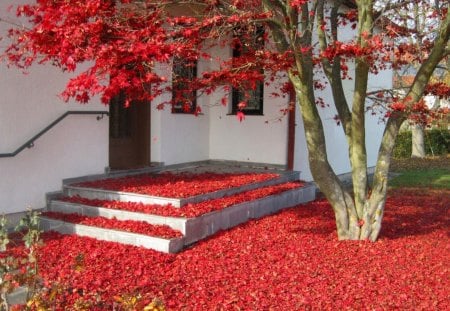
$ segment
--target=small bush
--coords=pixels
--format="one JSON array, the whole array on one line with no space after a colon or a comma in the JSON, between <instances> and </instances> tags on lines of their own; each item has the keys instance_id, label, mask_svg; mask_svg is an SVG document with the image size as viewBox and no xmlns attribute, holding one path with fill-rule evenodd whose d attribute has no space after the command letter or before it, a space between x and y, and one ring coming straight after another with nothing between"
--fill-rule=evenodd
<instances>
[{"instance_id":1,"label":"small bush","mask_svg":"<svg viewBox=\"0 0 450 311\"><path fill-rule=\"evenodd\" d=\"M136 310L151 311L165 311L166 308L163 301L149 293L144 295L138 294L125 294L114 297L115 301L112 308L105 307L108 302L102 300L101 295L96 291L84 291L80 289L75 289L69 284L64 284L52 281L47 285L39 275L37 250L43 243L41 236L39 212L31 210L22 218L11 235L8 231L8 221L4 215L0 215L0 311L27 310L45 311L58 310L80 310L102 309L122 311L132 311ZM84 270L84 254L78 254L75 258L73 267L75 273ZM26 288L25 297L17 296L11 301L10 296L20 287ZM71 301L67 297L76 290L80 290L79 297ZM18 242L18 235L22 235L23 247ZM8 248L12 245L19 249L13 250L14 247Z\"/></svg>"},{"instance_id":2,"label":"small bush","mask_svg":"<svg viewBox=\"0 0 450 311\"><path fill-rule=\"evenodd\" d=\"M425 130L424 137L425 149L426 155L444 155L450 152L450 131L445 129L432 129L430 130ZM393 158L407 158L411 157L412 149L412 135L411 131L400 132L397 138L393 153Z\"/></svg>"},{"instance_id":3,"label":"small bush","mask_svg":"<svg viewBox=\"0 0 450 311\"><path fill-rule=\"evenodd\" d=\"M425 132L425 146L427 154L432 155L442 155L446 154L450 152L450 130L445 130L433 129Z\"/></svg>"},{"instance_id":4,"label":"small bush","mask_svg":"<svg viewBox=\"0 0 450 311\"><path fill-rule=\"evenodd\" d=\"M412 150L412 135L411 131L406 131L398 134L395 146L393 152L393 157L396 158L407 158L411 156Z\"/></svg>"}]
</instances>

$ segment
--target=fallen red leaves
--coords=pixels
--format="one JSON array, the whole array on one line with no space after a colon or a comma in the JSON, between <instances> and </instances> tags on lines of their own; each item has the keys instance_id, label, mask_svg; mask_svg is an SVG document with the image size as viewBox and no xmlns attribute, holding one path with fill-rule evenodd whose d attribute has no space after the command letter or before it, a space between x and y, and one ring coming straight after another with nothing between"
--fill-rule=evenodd
<instances>
[{"instance_id":1,"label":"fallen red leaves","mask_svg":"<svg viewBox=\"0 0 450 311\"><path fill-rule=\"evenodd\" d=\"M144 203L112 201L92 199L88 199L77 196L73 197L66 197L59 199L68 202L100 207L144 213L166 216L179 217L196 217L213 211L218 210L237 204L276 194L303 186L303 183L299 182L290 182L263 188L260 188L224 198L215 199L193 204L188 204L180 208L176 208L170 205L142 204Z\"/></svg>"},{"instance_id":2,"label":"fallen red leaves","mask_svg":"<svg viewBox=\"0 0 450 311\"><path fill-rule=\"evenodd\" d=\"M92 293L98 294L103 302L90 310L112 310L113 295L138 292L148 297L157 296L162 298L169 310L348 310L445 310L450 304L448 289L450 285L448 263L450 252L448 229L450 198L449 192L421 194L397 191L387 202L383 229L379 242L340 242L336 240L334 216L330 205L322 200L287 210L218 234L176 255L170 255L140 248L73 236L63 236L55 233L45 234L46 245L40 250L40 271L47 282L56 281L67 285L68 291L62 294L60 310L79 297L95 297ZM84 259L82 269L74 269L75 262L80 256Z\"/></svg>"},{"instance_id":3,"label":"fallen red leaves","mask_svg":"<svg viewBox=\"0 0 450 311\"><path fill-rule=\"evenodd\" d=\"M275 178L279 176L278 174L268 173L214 173L210 172L193 174L189 173L175 173L166 172L158 174L147 174L100 180L85 182L76 184L76 186L118 191L129 192L165 197L176 198L185 198L224 189L242 186L248 184L259 182Z\"/></svg>"},{"instance_id":4,"label":"fallen red leaves","mask_svg":"<svg viewBox=\"0 0 450 311\"><path fill-rule=\"evenodd\" d=\"M168 239L172 238L181 237L182 233L165 225L153 225L143 221L139 221L110 219L99 216L94 217L81 215L80 214L72 213L68 214L56 212L44 212L42 215L46 217L60 220L72 223L98 227L107 229L111 229L129 232L164 238Z\"/></svg>"}]
</instances>

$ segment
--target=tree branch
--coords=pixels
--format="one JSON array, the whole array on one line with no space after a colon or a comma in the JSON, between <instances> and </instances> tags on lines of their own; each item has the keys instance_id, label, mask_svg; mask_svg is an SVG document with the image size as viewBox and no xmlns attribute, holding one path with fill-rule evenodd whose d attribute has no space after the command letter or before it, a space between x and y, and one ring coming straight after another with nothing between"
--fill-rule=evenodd
<instances>
[{"instance_id":1,"label":"tree branch","mask_svg":"<svg viewBox=\"0 0 450 311\"><path fill-rule=\"evenodd\" d=\"M423 62L418 71L416 75L412 85L406 97L407 104L411 105L417 102L421 98L426 86L434 71L436 67L447 54L449 49L450 25L450 14L447 13L440 26L438 32L438 34L434 42L434 45L432 49L428 58Z\"/></svg>"},{"instance_id":2,"label":"tree branch","mask_svg":"<svg viewBox=\"0 0 450 311\"><path fill-rule=\"evenodd\" d=\"M321 60L325 74L331 85L334 102L348 142L351 146L351 141L350 137L351 133L351 115L345 95L341 77L341 57L336 55L331 63L328 58L322 57ZM324 5L325 1L320 0L317 9L317 28L320 50L324 51L328 45L325 30L321 26L324 21ZM334 42L337 42L338 22L338 13L343 1L339 0L334 2L334 5L331 11L330 22L331 20L331 35Z\"/></svg>"},{"instance_id":3,"label":"tree branch","mask_svg":"<svg viewBox=\"0 0 450 311\"><path fill-rule=\"evenodd\" d=\"M356 60L354 92L352 107L351 134L350 159L352 167L352 178L356 209L361 220L364 213L364 207L367 196L367 158L365 142L365 103L368 83L369 65L364 56L357 56ZM358 33L356 42L360 48L365 48L368 44L367 40L371 38L373 27L373 4L371 0L363 0L358 2Z\"/></svg>"},{"instance_id":4,"label":"tree branch","mask_svg":"<svg viewBox=\"0 0 450 311\"><path fill-rule=\"evenodd\" d=\"M280 1L275 1L263 0L263 4L266 10L273 12L279 16L278 18L273 18L265 20L271 31L273 38L278 50L282 52L286 51L289 47L289 44L286 38L285 33L285 28L280 21L285 19L287 13L286 8Z\"/></svg>"}]
</instances>

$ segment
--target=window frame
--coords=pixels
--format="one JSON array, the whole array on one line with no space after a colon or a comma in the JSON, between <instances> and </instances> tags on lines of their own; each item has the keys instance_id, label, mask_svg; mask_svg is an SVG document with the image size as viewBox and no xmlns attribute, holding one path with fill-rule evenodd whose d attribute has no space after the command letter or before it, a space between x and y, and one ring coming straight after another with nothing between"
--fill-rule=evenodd
<instances>
[{"instance_id":1,"label":"window frame","mask_svg":"<svg viewBox=\"0 0 450 311\"><path fill-rule=\"evenodd\" d=\"M187 109L183 106L188 103L181 102L177 103L174 102L174 98L176 97L175 93L184 89L177 86L179 85L183 86L183 82L178 84L174 82L175 75L179 75L185 72L189 73L181 78L192 81L197 78L198 72L198 61L186 61L180 58L174 57L172 67L172 108L171 112L175 114L195 114L197 109L197 93L195 89L190 93L190 97L192 98L189 109Z\"/></svg>"},{"instance_id":2,"label":"window frame","mask_svg":"<svg viewBox=\"0 0 450 311\"><path fill-rule=\"evenodd\" d=\"M231 94L231 115L235 115L240 111L247 115L264 115L264 81L258 81L255 89L250 91L257 96L259 92L259 95L257 99L258 103L257 108L248 107L240 108L238 106L240 102L244 101L246 96L245 92L236 87L232 87ZM263 39L264 38L265 30L263 25L257 25L254 31L254 41L257 42L260 38ZM241 56L242 51L240 47L232 46L232 56L233 58ZM239 35L240 29L236 29L233 36L235 37ZM264 70L260 69L262 74L264 74ZM264 41L262 41L262 47L264 47ZM255 99L255 96L252 97Z\"/></svg>"}]
</instances>

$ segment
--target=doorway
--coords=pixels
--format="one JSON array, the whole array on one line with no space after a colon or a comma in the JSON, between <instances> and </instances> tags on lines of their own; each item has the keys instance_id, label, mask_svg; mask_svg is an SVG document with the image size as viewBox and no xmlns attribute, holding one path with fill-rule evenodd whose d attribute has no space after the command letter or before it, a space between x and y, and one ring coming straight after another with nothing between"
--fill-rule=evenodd
<instances>
[{"instance_id":1,"label":"doorway","mask_svg":"<svg viewBox=\"0 0 450 311\"><path fill-rule=\"evenodd\" d=\"M151 111L149 102L132 102L127 108L125 105L125 95L122 93L111 100L110 104L109 145L109 168L114 170L121 169L131 169L150 166L150 115Z\"/></svg>"}]
</instances>

